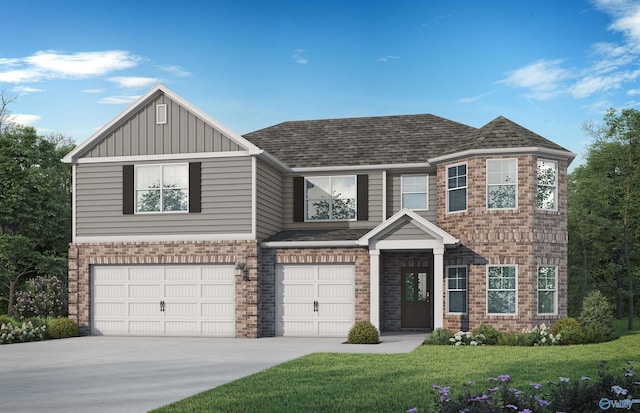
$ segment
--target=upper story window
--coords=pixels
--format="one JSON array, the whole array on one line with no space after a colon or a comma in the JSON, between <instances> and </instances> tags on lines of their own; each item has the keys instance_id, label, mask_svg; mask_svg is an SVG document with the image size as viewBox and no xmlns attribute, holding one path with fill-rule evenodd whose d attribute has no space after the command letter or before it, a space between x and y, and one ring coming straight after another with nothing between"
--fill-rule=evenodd
<instances>
[{"instance_id":1,"label":"upper story window","mask_svg":"<svg viewBox=\"0 0 640 413\"><path fill-rule=\"evenodd\" d=\"M511 209L517 207L517 159L493 159L487 161L487 209Z\"/></svg>"},{"instance_id":2,"label":"upper story window","mask_svg":"<svg viewBox=\"0 0 640 413\"><path fill-rule=\"evenodd\" d=\"M356 176L322 176L320 177L311 177L305 178L305 221L356 220L356 209L357 191Z\"/></svg>"},{"instance_id":3,"label":"upper story window","mask_svg":"<svg viewBox=\"0 0 640 413\"><path fill-rule=\"evenodd\" d=\"M402 175L401 179L402 193L402 208L406 208L416 210L428 210L428 175Z\"/></svg>"},{"instance_id":4,"label":"upper story window","mask_svg":"<svg viewBox=\"0 0 640 413\"><path fill-rule=\"evenodd\" d=\"M188 164L166 164L162 165L137 165L135 168L135 211L139 213L164 212L188 211L189 193L189 169Z\"/></svg>"},{"instance_id":5,"label":"upper story window","mask_svg":"<svg viewBox=\"0 0 640 413\"><path fill-rule=\"evenodd\" d=\"M537 209L557 210L557 162L544 160L537 160Z\"/></svg>"},{"instance_id":6,"label":"upper story window","mask_svg":"<svg viewBox=\"0 0 640 413\"><path fill-rule=\"evenodd\" d=\"M467 164L459 164L457 165L449 166L447 169L447 212L463 211L467 209Z\"/></svg>"}]
</instances>

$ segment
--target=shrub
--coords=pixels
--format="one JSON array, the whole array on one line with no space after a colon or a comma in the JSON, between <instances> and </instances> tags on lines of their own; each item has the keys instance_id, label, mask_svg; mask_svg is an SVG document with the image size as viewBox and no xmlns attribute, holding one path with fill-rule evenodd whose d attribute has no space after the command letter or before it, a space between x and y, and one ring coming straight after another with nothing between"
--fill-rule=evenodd
<instances>
[{"instance_id":1,"label":"shrub","mask_svg":"<svg viewBox=\"0 0 640 413\"><path fill-rule=\"evenodd\" d=\"M483 343L489 345L494 345L498 344L499 339L502 333L493 327L481 323L480 326L473 330L473 336L483 335L484 337Z\"/></svg>"},{"instance_id":2,"label":"shrub","mask_svg":"<svg viewBox=\"0 0 640 413\"><path fill-rule=\"evenodd\" d=\"M613 315L614 307L602 293L598 290L594 290L585 297L582 310L579 319L580 324L583 326L588 342L594 343L608 341L612 340L616 338L615 331L615 327L613 321Z\"/></svg>"},{"instance_id":3,"label":"shrub","mask_svg":"<svg viewBox=\"0 0 640 413\"><path fill-rule=\"evenodd\" d=\"M560 337L561 335L560 344L563 345L569 345L584 344L588 343L588 340L584 330L582 327L575 328L573 327L568 327L560 331Z\"/></svg>"},{"instance_id":4,"label":"shrub","mask_svg":"<svg viewBox=\"0 0 640 413\"><path fill-rule=\"evenodd\" d=\"M359 322L354 325L350 330L348 334L348 344L379 344L379 334L377 328L369 322Z\"/></svg>"},{"instance_id":5,"label":"shrub","mask_svg":"<svg viewBox=\"0 0 640 413\"><path fill-rule=\"evenodd\" d=\"M436 328L432 333L431 337L425 341L425 344L446 345L450 344L449 340L453 337L453 333L445 328Z\"/></svg>"},{"instance_id":6,"label":"shrub","mask_svg":"<svg viewBox=\"0 0 640 413\"><path fill-rule=\"evenodd\" d=\"M564 335L563 331L569 329L580 329L581 327L580 323L575 319L571 317L565 317L559 319L551 325L551 333L555 335L559 334Z\"/></svg>"},{"instance_id":7,"label":"shrub","mask_svg":"<svg viewBox=\"0 0 640 413\"><path fill-rule=\"evenodd\" d=\"M559 343L561 336L559 335L554 335L544 323L537 327L531 332L532 344L535 346L547 346L560 344Z\"/></svg>"},{"instance_id":8,"label":"shrub","mask_svg":"<svg viewBox=\"0 0 640 413\"><path fill-rule=\"evenodd\" d=\"M64 338L75 337L79 335L79 330L78 326L72 319L66 318L58 318L54 319L49 323L48 328L48 333L51 338L56 339Z\"/></svg>"},{"instance_id":9,"label":"shrub","mask_svg":"<svg viewBox=\"0 0 640 413\"><path fill-rule=\"evenodd\" d=\"M453 337L449 339L450 344L458 346L465 345L469 345L473 346L482 345L485 338L482 334L475 335L471 332L465 332L459 331L453 335Z\"/></svg>"},{"instance_id":10,"label":"shrub","mask_svg":"<svg viewBox=\"0 0 640 413\"><path fill-rule=\"evenodd\" d=\"M498 340L498 345L513 346L534 346L535 336L532 332L508 332L501 335Z\"/></svg>"},{"instance_id":11,"label":"shrub","mask_svg":"<svg viewBox=\"0 0 640 413\"><path fill-rule=\"evenodd\" d=\"M46 327L42 326L40 327L36 327L30 322L25 322L20 325L15 325L11 323L0 323L0 344L7 344L32 341L43 340L44 338Z\"/></svg>"},{"instance_id":12,"label":"shrub","mask_svg":"<svg viewBox=\"0 0 640 413\"><path fill-rule=\"evenodd\" d=\"M20 325L20 323L18 321L11 317L7 315L0 315L0 326L1 324L5 324L9 325L10 324L16 326Z\"/></svg>"},{"instance_id":13,"label":"shrub","mask_svg":"<svg viewBox=\"0 0 640 413\"><path fill-rule=\"evenodd\" d=\"M13 311L13 315L20 320L32 317L40 316L47 317L56 317L66 315L68 298L66 289L63 282L57 276L38 276L29 279L24 283L20 290L16 292L15 305Z\"/></svg>"}]
</instances>

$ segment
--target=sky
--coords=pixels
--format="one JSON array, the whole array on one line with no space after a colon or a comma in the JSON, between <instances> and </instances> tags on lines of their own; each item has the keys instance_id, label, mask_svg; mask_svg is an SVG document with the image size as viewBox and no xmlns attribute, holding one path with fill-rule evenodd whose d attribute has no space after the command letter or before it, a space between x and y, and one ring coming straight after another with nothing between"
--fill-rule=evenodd
<instances>
[{"instance_id":1,"label":"sky","mask_svg":"<svg viewBox=\"0 0 640 413\"><path fill-rule=\"evenodd\" d=\"M8 106L17 122L35 127L41 135L61 134L81 144L159 82L240 135L289 120L298 120L430 113L478 128L502 115L578 154L577 165L592 139L581 128L586 121L601 122L607 109L638 108L640 101L640 0L530 0L312 1L240 1L0 0L0 91L16 100Z\"/></svg>"}]
</instances>

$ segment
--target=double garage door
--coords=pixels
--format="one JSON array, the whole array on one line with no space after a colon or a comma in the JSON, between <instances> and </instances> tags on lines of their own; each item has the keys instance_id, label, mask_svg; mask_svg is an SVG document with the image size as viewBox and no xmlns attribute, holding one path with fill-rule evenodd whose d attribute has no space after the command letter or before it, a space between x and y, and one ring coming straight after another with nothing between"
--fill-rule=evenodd
<instances>
[{"instance_id":1,"label":"double garage door","mask_svg":"<svg viewBox=\"0 0 640 413\"><path fill-rule=\"evenodd\" d=\"M201 336L234 337L235 333L235 286L234 267L230 265L182 265L158 266L136 265L127 266L105 265L92 267L92 334L96 335ZM346 336L355 319L355 273L353 264L317 265L278 264L276 268L275 331L278 336Z\"/></svg>"},{"instance_id":2,"label":"double garage door","mask_svg":"<svg viewBox=\"0 0 640 413\"><path fill-rule=\"evenodd\" d=\"M134 266L92 266L92 334L101 335L155 335L200 336L226 336L233 337L235 333L235 286L234 267L230 265L147 266L138 265Z\"/></svg>"},{"instance_id":3,"label":"double garage door","mask_svg":"<svg viewBox=\"0 0 640 413\"><path fill-rule=\"evenodd\" d=\"M346 337L355 320L355 272L354 265L350 264L328 265L330 264L314 265L278 264L276 268L276 335L283 336L339 336Z\"/></svg>"}]
</instances>

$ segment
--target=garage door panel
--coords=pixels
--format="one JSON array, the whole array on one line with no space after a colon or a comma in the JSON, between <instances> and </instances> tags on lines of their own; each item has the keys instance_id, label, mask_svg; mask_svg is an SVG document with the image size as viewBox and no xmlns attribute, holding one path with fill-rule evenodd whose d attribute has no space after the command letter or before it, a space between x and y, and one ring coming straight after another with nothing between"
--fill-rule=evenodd
<instances>
[{"instance_id":1,"label":"garage door panel","mask_svg":"<svg viewBox=\"0 0 640 413\"><path fill-rule=\"evenodd\" d=\"M285 284L283 287L283 296L285 301L289 300L294 300L307 298L309 301L313 301L313 297L315 296L315 284Z\"/></svg>"},{"instance_id":2,"label":"garage door panel","mask_svg":"<svg viewBox=\"0 0 640 413\"><path fill-rule=\"evenodd\" d=\"M293 265L293 266L280 267L282 270L285 279L289 282L303 281L314 282L317 276L317 268L314 266L297 266Z\"/></svg>"},{"instance_id":3,"label":"garage door panel","mask_svg":"<svg viewBox=\"0 0 640 413\"><path fill-rule=\"evenodd\" d=\"M201 272L199 267L187 267L181 266L179 267L164 267L165 275L164 279L167 281L199 281L201 277L200 272Z\"/></svg>"},{"instance_id":4,"label":"garage door panel","mask_svg":"<svg viewBox=\"0 0 640 413\"><path fill-rule=\"evenodd\" d=\"M140 268L134 267L129 267L129 275L128 280L136 282L147 281L163 281L164 277L164 274L161 267L144 267Z\"/></svg>"},{"instance_id":5,"label":"garage door panel","mask_svg":"<svg viewBox=\"0 0 640 413\"><path fill-rule=\"evenodd\" d=\"M320 316L324 318L329 318L335 320L348 320L353 317L353 305L349 303L321 303L318 307L318 311Z\"/></svg>"},{"instance_id":6,"label":"garage door panel","mask_svg":"<svg viewBox=\"0 0 640 413\"><path fill-rule=\"evenodd\" d=\"M338 284L320 284L318 287L318 297L321 299L340 299L349 300L352 296L353 298L354 290L353 284L346 285Z\"/></svg>"},{"instance_id":7,"label":"garage door panel","mask_svg":"<svg viewBox=\"0 0 640 413\"><path fill-rule=\"evenodd\" d=\"M235 307L234 303L203 303L201 308L202 314L205 317L214 319L227 320L234 317L235 313Z\"/></svg>"},{"instance_id":8,"label":"garage door panel","mask_svg":"<svg viewBox=\"0 0 640 413\"><path fill-rule=\"evenodd\" d=\"M128 279L128 271L121 267L96 267L93 274L93 278L96 283L104 282L125 281Z\"/></svg>"},{"instance_id":9,"label":"garage door panel","mask_svg":"<svg viewBox=\"0 0 640 413\"><path fill-rule=\"evenodd\" d=\"M133 320L128 322L128 331L130 334L149 335L158 335L162 332L161 327L161 321L139 321Z\"/></svg>"},{"instance_id":10,"label":"garage door panel","mask_svg":"<svg viewBox=\"0 0 640 413\"><path fill-rule=\"evenodd\" d=\"M156 299L161 297L161 284L129 284L129 298L145 298Z\"/></svg>"},{"instance_id":11,"label":"garage door panel","mask_svg":"<svg viewBox=\"0 0 640 413\"><path fill-rule=\"evenodd\" d=\"M332 321L330 322L320 322L318 327L320 335L331 336L342 336L346 337L349 331L353 324L350 322L338 322Z\"/></svg>"},{"instance_id":12,"label":"garage door panel","mask_svg":"<svg viewBox=\"0 0 640 413\"><path fill-rule=\"evenodd\" d=\"M324 267L319 267L318 274L318 281L336 281L353 282L354 274L353 267L338 266L328 266Z\"/></svg>"},{"instance_id":13,"label":"garage door panel","mask_svg":"<svg viewBox=\"0 0 640 413\"><path fill-rule=\"evenodd\" d=\"M155 318L160 317L160 301L156 302L133 302L129 303L128 308L128 315L131 317L153 317Z\"/></svg>"},{"instance_id":14,"label":"garage door panel","mask_svg":"<svg viewBox=\"0 0 640 413\"><path fill-rule=\"evenodd\" d=\"M199 298L200 294L200 287L196 284L165 284L164 289L164 295L165 299L176 298Z\"/></svg>"},{"instance_id":15,"label":"garage door panel","mask_svg":"<svg viewBox=\"0 0 640 413\"><path fill-rule=\"evenodd\" d=\"M94 334L129 335L190 335L224 336L231 337L235 335L235 280L233 265L153 266L92 266L92 325Z\"/></svg>"},{"instance_id":16,"label":"garage door panel","mask_svg":"<svg viewBox=\"0 0 640 413\"><path fill-rule=\"evenodd\" d=\"M235 284L224 284L220 285L212 284L204 284L201 289L202 299L218 299L222 298L227 300L234 295L235 291Z\"/></svg>"},{"instance_id":17,"label":"garage door panel","mask_svg":"<svg viewBox=\"0 0 640 413\"><path fill-rule=\"evenodd\" d=\"M125 284L96 284L94 290L94 294L96 298L121 298L125 297L125 293L126 289Z\"/></svg>"},{"instance_id":18,"label":"garage door panel","mask_svg":"<svg viewBox=\"0 0 640 413\"><path fill-rule=\"evenodd\" d=\"M310 318L314 316L314 310L313 302L305 302L303 303L300 302L296 303L284 303L282 306L282 316L286 318L287 317L297 318L306 317Z\"/></svg>"},{"instance_id":19,"label":"garage door panel","mask_svg":"<svg viewBox=\"0 0 640 413\"><path fill-rule=\"evenodd\" d=\"M127 314L126 308L126 304L122 302L100 302L95 304L95 309L96 313L105 314L109 314L113 317L125 317Z\"/></svg>"}]
</instances>

